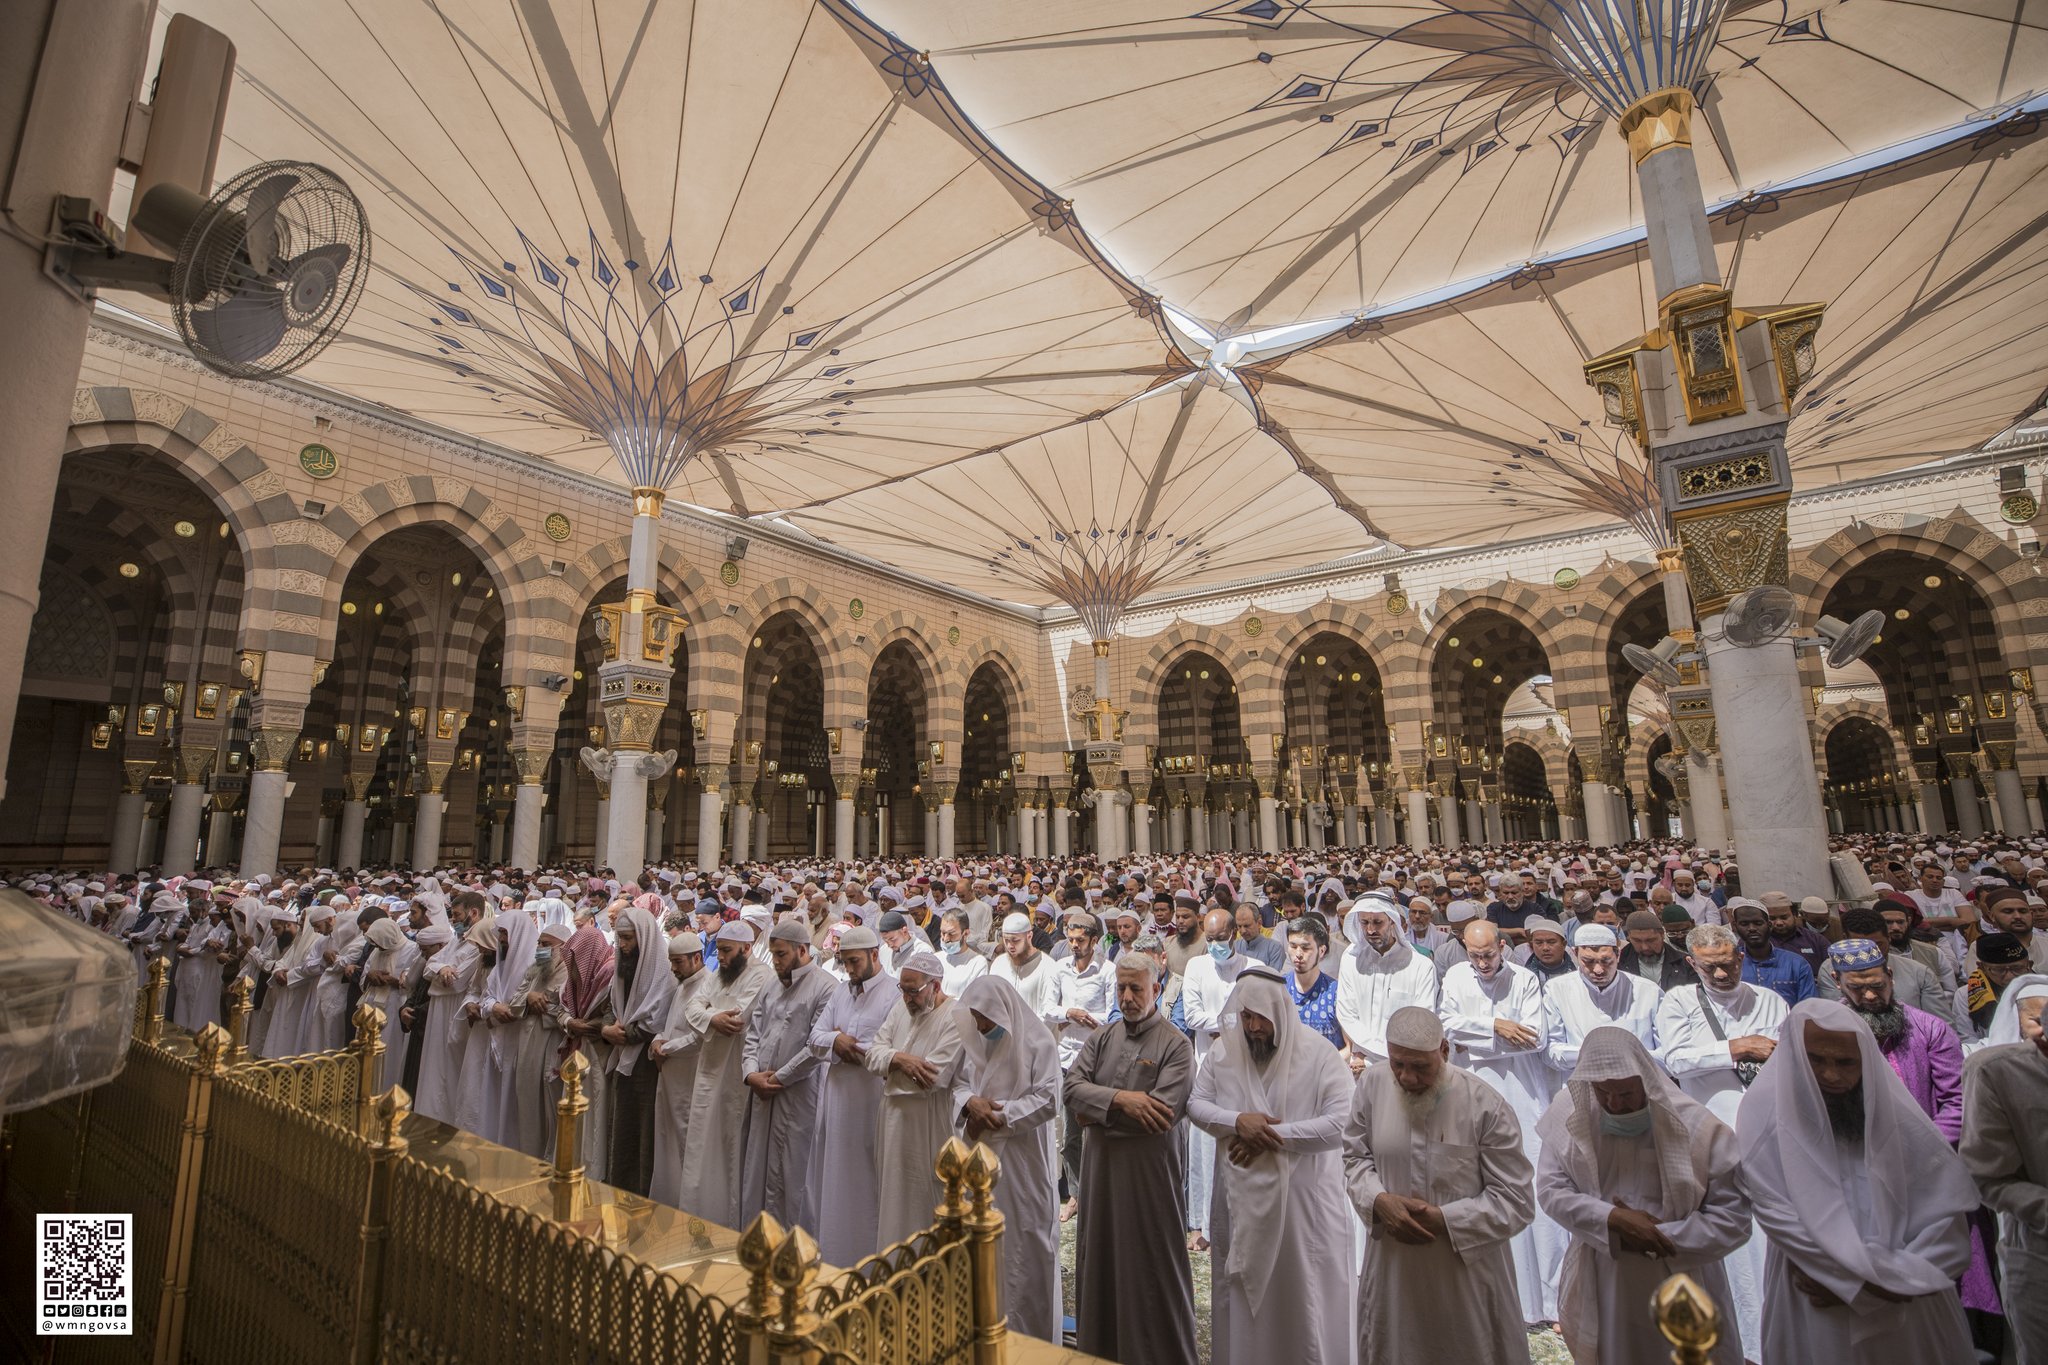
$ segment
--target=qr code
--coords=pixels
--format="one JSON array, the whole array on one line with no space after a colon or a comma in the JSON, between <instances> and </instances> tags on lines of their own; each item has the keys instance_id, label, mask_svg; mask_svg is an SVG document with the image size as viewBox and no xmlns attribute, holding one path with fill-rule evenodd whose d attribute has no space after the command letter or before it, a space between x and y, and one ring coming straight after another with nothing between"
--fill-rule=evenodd
<instances>
[{"instance_id":1,"label":"qr code","mask_svg":"<svg viewBox=\"0 0 2048 1365\"><path fill-rule=\"evenodd\" d=\"M57 1215L38 1215L37 1273L39 1335L123 1335L132 1333L132 1215L124 1214Z\"/></svg>"}]
</instances>

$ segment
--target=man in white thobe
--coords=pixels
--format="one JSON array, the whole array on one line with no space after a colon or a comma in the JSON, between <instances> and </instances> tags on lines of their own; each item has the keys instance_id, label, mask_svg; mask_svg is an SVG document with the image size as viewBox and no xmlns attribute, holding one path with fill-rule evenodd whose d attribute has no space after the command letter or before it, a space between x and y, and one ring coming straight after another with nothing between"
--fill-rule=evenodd
<instances>
[{"instance_id":1,"label":"man in white thobe","mask_svg":"<svg viewBox=\"0 0 2048 1365\"><path fill-rule=\"evenodd\" d=\"M1764 1362L1811 1362L1815 1365L1969 1365L1976 1359L1955 1284L1972 1259L1966 1217L1980 1202L1970 1171L1891 1068L1867 1024L1840 1002L1808 998L1789 1012L1772 1059L1743 1098L1738 1129L1744 1183L1753 1201L1756 1221L1769 1236L1762 1329Z\"/></svg>"},{"instance_id":2,"label":"man in white thobe","mask_svg":"<svg viewBox=\"0 0 2048 1365\"><path fill-rule=\"evenodd\" d=\"M1043 1018L1057 1040L1062 1071L1069 1069L1088 1038L1109 1020L1113 1004L1114 975L1100 950L1101 922L1085 911L1073 911L1066 916L1065 937L1071 954L1056 966L1052 1004ZM1082 1129L1070 1114L1062 1123L1061 1162L1068 1186L1068 1197L1062 1209L1062 1219L1071 1218L1078 1210Z\"/></svg>"},{"instance_id":3,"label":"man in white thobe","mask_svg":"<svg viewBox=\"0 0 2048 1365\"><path fill-rule=\"evenodd\" d=\"M682 1174L683 1157L690 1147L690 1116L701 1047L706 1038L702 1012L690 1008L712 985L712 973L705 971L702 939L694 931L684 930L667 940L667 964L677 983L662 1030L648 1043L647 1056L658 1065L654 1143L654 1169L648 1197L674 1208L686 1208Z\"/></svg>"},{"instance_id":4,"label":"man in white thobe","mask_svg":"<svg viewBox=\"0 0 2048 1365\"><path fill-rule=\"evenodd\" d=\"M1732 930L1722 925L1704 925L1691 930L1685 943L1700 984L1674 987L1659 1001L1656 1024L1662 1062L1684 1091L1728 1127L1735 1130L1742 1097L1774 1050L1788 1008L1778 991L1742 980L1742 947ZM1732 1310L1747 1360L1758 1360L1762 1349L1761 1320L1766 1239L1755 1232L1725 1259Z\"/></svg>"},{"instance_id":5,"label":"man in white thobe","mask_svg":"<svg viewBox=\"0 0 2048 1365\"><path fill-rule=\"evenodd\" d=\"M884 1082L866 1067L867 1049L899 998L893 981L880 972L881 941L875 930L857 924L841 933L837 954L847 979L837 987L818 1016L809 1036L809 1048L824 1070L817 1127L812 1146L809 1176L820 1254L830 1264L847 1268L878 1249L878 1192L875 1179L877 1124Z\"/></svg>"},{"instance_id":6,"label":"man in white thobe","mask_svg":"<svg viewBox=\"0 0 2048 1365\"><path fill-rule=\"evenodd\" d=\"M1660 1285L1674 1273L1690 1274L1717 1305L1728 1302L1729 1286L1722 1259L1750 1236L1750 1205L1741 1187L1735 1134L1672 1083L1643 1044L1625 1029L1602 1025L1588 1035L1569 1083L1542 1118L1542 1156L1537 1179L1538 1202L1572 1235L1560 1300L1561 1329L1577 1365L1641 1365L1667 1353L1649 1303ZM1744 1347L1736 1334L1724 1332L1710 1358L1714 1365L1742 1365Z\"/></svg>"},{"instance_id":7,"label":"man in white thobe","mask_svg":"<svg viewBox=\"0 0 2048 1365\"><path fill-rule=\"evenodd\" d=\"M936 1155L954 1131L955 1115L965 1098L963 1021L958 1006L942 993L943 966L936 954L925 948L902 961L897 974L899 998L866 1051L867 1069L882 1079L883 1091L875 1151L875 1181L878 1197L877 1246L870 1252L887 1248L931 1226L944 1189L935 1171Z\"/></svg>"},{"instance_id":8,"label":"man in white thobe","mask_svg":"<svg viewBox=\"0 0 2048 1365\"><path fill-rule=\"evenodd\" d=\"M1062 1299L1058 1260L1057 1173L1054 1162L1054 1119L1062 1072L1054 1040L1036 1025L1021 996L1007 980L983 976L969 982L960 1001L974 1030L965 1034L966 1095L961 1112L962 1134L969 1143L986 1142L1002 1164L994 1202L1004 1217L1003 1299L1012 1330L1056 1344L1062 1339Z\"/></svg>"},{"instance_id":9,"label":"man in white thobe","mask_svg":"<svg viewBox=\"0 0 2048 1365\"><path fill-rule=\"evenodd\" d=\"M1190 1119L1218 1140L1227 1159L1218 1167L1210 1225L1215 1247L1212 1263L1212 1360L1218 1365L1278 1360L1309 1365L1347 1365L1354 1357L1357 1335L1350 1259L1352 1228L1344 1207L1329 1196L1343 1180L1342 1142L1352 1099L1353 1081L1342 1057L1300 1021L1283 981L1256 967L1241 973L1224 1012L1224 1029L1195 1082L1188 1109Z\"/></svg>"},{"instance_id":10,"label":"man in white thobe","mask_svg":"<svg viewBox=\"0 0 2048 1365\"><path fill-rule=\"evenodd\" d=\"M1446 971L1437 1010L1452 1048L1452 1062L1467 1068L1503 1095L1514 1109L1523 1132L1525 1155L1536 1165L1541 1147L1535 1127L1562 1084L1549 1060L1548 1048L1559 1025L1535 973L1507 960L1498 926L1481 920L1468 927L1464 942L1466 958ZM1569 1239L1539 1207L1528 1228L1516 1234L1511 1245L1524 1322L1532 1326L1557 1321L1558 1278Z\"/></svg>"},{"instance_id":11,"label":"man in white thobe","mask_svg":"<svg viewBox=\"0 0 2048 1365\"><path fill-rule=\"evenodd\" d=\"M2048 1007L2048 976L2029 974L2010 984L1989 1027L1986 1044L1965 1061L1963 1129L1959 1152L1976 1179L1986 1204L1998 1213L2001 1230L1998 1252L2003 1306L2020 1365L2048 1365L2048 1037L2043 1031L2044 1007Z\"/></svg>"},{"instance_id":12,"label":"man in white thobe","mask_svg":"<svg viewBox=\"0 0 2048 1365\"><path fill-rule=\"evenodd\" d=\"M746 1015L775 972L753 955L756 932L744 919L725 923L716 935L717 976L684 1012L687 1021L703 1031L686 1126L688 1140L681 1150L681 1206L720 1226L738 1228L743 1149L742 1136L750 1093L743 1083Z\"/></svg>"},{"instance_id":13,"label":"man in white thobe","mask_svg":"<svg viewBox=\"0 0 2048 1365\"><path fill-rule=\"evenodd\" d=\"M1407 918L1390 896L1371 891L1354 902L1344 916L1344 932L1349 944L1339 963L1337 1019L1349 1046L1351 1070L1356 1075L1372 1062L1386 1060L1385 1028L1394 1011L1411 1005L1434 1011L1438 1000L1439 978L1430 958L1417 952L1407 939Z\"/></svg>"},{"instance_id":14,"label":"man in white thobe","mask_svg":"<svg viewBox=\"0 0 2048 1365\"><path fill-rule=\"evenodd\" d=\"M1572 947L1578 971L1551 981L1546 997L1560 1024L1552 1040L1549 1058L1561 1076L1568 1076L1576 1064L1578 1051L1586 1035L1594 1028L1612 1024L1626 1028L1654 1052L1656 1047L1655 1014L1663 993L1657 985L1619 968L1619 938L1611 926L1595 923L1581 925Z\"/></svg>"},{"instance_id":15,"label":"man in white thobe","mask_svg":"<svg viewBox=\"0 0 2048 1365\"><path fill-rule=\"evenodd\" d=\"M739 1227L750 1223L756 1213L767 1211L786 1226L815 1226L815 1196L807 1181L821 1088L820 1064L808 1045L810 1034L838 982L811 961L812 932L802 921L785 920L770 931L770 962L776 977L759 994L749 1015L742 1066L749 1099Z\"/></svg>"},{"instance_id":16,"label":"man in white thobe","mask_svg":"<svg viewBox=\"0 0 2048 1365\"><path fill-rule=\"evenodd\" d=\"M1188 958L1184 974L1182 995L1183 1019L1193 1038L1197 1076L1221 1031L1224 1008L1240 974L1255 962L1239 950L1231 914L1215 909L1204 920L1205 952ZM1217 1144L1215 1138L1197 1125L1188 1125L1187 1215L1190 1226L1192 1251L1209 1247L1210 1215Z\"/></svg>"},{"instance_id":17,"label":"man in white thobe","mask_svg":"<svg viewBox=\"0 0 2048 1365\"><path fill-rule=\"evenodd\" d=\"M1057 963L1051 957L1037 949L1033 941L1031 919L1021 912L1011 912L1000 923L1001 951L991 964L989 973L1007 980L1016 988L1036 1015L1042 1019L1050 1007L1056 988Z\"/></svg>"},{"instance_id":18,"label":"man in white thobe","mask_svg":"<svg viewBox=\"0 0 2048 1365\"><path fill-rule=\"evenodd\" d=\"M1449 1061L1449 1044L1432 1009L1409 1006L1396 1011L1385 1027L1386 1063L1369 1068L1358 1081L1344 1145L1345 1183L1350 1202L1369 1227L1371 1238L1359 1290L1359 1365L1396 1365L1423 1360L1475 1365L1528 1365L1530 1358L1509 1242L1533 1217L1532 1171L1513 1109L1498 1091Z\"/></svg>"}]
</instances>

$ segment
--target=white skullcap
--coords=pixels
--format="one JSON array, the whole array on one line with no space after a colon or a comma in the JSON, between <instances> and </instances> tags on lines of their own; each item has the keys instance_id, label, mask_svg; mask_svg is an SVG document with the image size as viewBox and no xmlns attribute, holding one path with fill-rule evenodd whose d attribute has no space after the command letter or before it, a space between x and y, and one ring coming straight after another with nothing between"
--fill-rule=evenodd
<instances>
[{"instance_id":1,"label":"white skullcap","mask_svg":"<svg viewBox=\"0 0 2048 1365\"><path fill-rule=\"evenodd\" d=\"M1395 1011L1389 1018L1386 1033L1387 1044L1424 1052L1435 1051L1443 1047L1444 1037L1442 1024L1435 1011L1417 1006L1406 1006Z\"/></svg>"},{"instance_id":2,"label":"white skullcap","mask_svg":"<svg viewBox=\"0 0 2048 1365\"><path fill-rule=\"evenodd\" d=\"M1005 934L1031 933L1031 923L1029 917L1021 913L1013 912L1004 918L1001 925L1000 932Z\"/></svg>"},{"instance_id":3,"label":"white skullcap","mask_svg":"<svg viewBox=\"0 0 2048 1365\"><path fill-rule=\"evenodd\" d=\"M735 920L724 923L715 935L716 942L735 942L745 944L752 944L757 936L755 928L744 920Z\"/></svg>"},{"instance_id":4,"label":"white skullcap","mask_svg":"<svg viewBox=\"0 0 2048 1365\"><path fill-rule=\"evenodd\" d=\"M928 950L918 950L898 968L899 976L902 972L915 971L933 979L941 979L944 974L944 967L939 956Z\"/></svg>"},{"instance_id":5,"label":"white skullcap","mask_svg":"<svg viewBox=\"0 0 2048 1365\"><path fill-rule=\"evenodd\" d=\"M1447 910L1448 920L1453 923L1461 923L1479 918L1481 913L1480 908L1477 903L1470 900L1460 899L1450 903Z\"/></svg>"},{"instance_id":6,"label":"white skullcap","mask_svg":"<svg viewBox=\"0 0 2048 1365\"><path fill-rule=\"evenodd\" d=\"M558 923L550 923L542 925L539 936L542 941L552 940L558 942L566 942L574 932L574 927L568 924Z\"/></svg>"},{"instance_id":7,"label":"white skullcap","mask_svg":"<svg viewBox=\"0 0 2048 1365\"><path fill-rule=\"evenodd\" d=\"M1532 916L1524 921L1523 927L1525 934L1533 934L1537 932L1545 932L1564 937L1564 927L1555 920L1542 916Z\"/></svg>"},{"instance_id":8,"label":"white skullcap","mask_svg":"<svg viewBox=\"0 0 2048 1365\"><path fill-rule=\"evenodd\" d=\"M667 954L672 957L683 957L702 954L703 950L702 940L694 931L686 930L667 938ZM559 931L563 926L548 926ZM565 931L562 936L566 939Z\"/></svg>"},{"instance_id":9,"label":"white skullcap","mask_svg":"<svg viewBox=\"0 0 2048 1365\"><path fill-rule=\"evenodd\" d=\"M881 943L878 933L865 925L853 924L839 935L838 946L839 950L849 950L878 949Z\"/></svg>"},{"instance_id":10,"label":"white skullcap","mask_svg":"<svg viewBox=\"0 0 2048 1365\"><path fill-rule=\"evenodd\" d=\"M1617 946L1619 941L1612 927L1597 923L1587 923L1580 926L1573 940L1574 947L1580 948L1604 946L1609 947Z\"/></svg>"}]
</instances>

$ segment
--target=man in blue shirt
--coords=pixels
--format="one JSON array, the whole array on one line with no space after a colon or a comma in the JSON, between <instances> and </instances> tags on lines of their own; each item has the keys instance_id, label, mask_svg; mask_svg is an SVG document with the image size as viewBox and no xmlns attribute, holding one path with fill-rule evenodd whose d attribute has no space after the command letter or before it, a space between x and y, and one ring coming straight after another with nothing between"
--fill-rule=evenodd
<instances>
[{"instance_id":1,"label":"man in blue shirt","mask_svg":"<svg viewBox=\"0 0 2048 1365\"><path fill-rule=\"evenodd\" d=\"M1727 909L1734 932L1743 945L1742 972L1744 982L1776 990L1790 1006L1817 995L1814 973L1801 956L1778 946L1771 936L1769 914L1765 906L1756 900L1738 896L1730 898Z\"/></svg>"},{"instance_id":2,"label":"man in blue shirt","mask_svg":"<svg viewBox=\"0 0 2048 1365\"><path fill-rule=\"evenodd\" d=\"M1305 915L1287 925L1287 952L1290 965L1285 984L1302 1023L1338 1049L1344 1048L1343 1035L1336 1016L1337 980L1320 969L1329 949L1329 935L1326 925L1315 916Z\"/></svg>"}]
</instances>

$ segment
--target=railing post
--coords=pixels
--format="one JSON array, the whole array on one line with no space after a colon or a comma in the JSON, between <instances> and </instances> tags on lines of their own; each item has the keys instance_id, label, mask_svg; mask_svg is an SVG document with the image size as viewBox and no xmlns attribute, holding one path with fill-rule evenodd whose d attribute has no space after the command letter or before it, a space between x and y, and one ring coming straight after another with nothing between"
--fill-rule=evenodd
<instances>
[{"instance_id":1,"label":"railing post","mask_svg":"<svg viewBox=\"0 0 2048 1365\"><path fill-rule=\"evenodd\" d=\"M818 1365L824 1353L811 1339L821 1323L812 1307L813 1285L821 1258L812 1236L800 1226L790 1229L770 1259L769 1274L780 1300L779 1310L768 1331L769 1358L778 1365Z\"/></svg>"},{"instance_id":2,"label":"railing post","mask_svg":"<svg viewBox=\"0 0 2048 1365\"><path fill-rule=\"evenodd\" d=\"M590 1065L579 1050L570 1054L558 1068L562 1084L562 1095L556 1106L557 1124L555 1152L550 1183L554 1217L558 1221L570 1221L578 1216L585 1188L584 1178L585 1170L580 1151L581 1120L590 1104L582 1089L582 1078Z\"/></svg>"},{"instance_id":3,"label":"railing post","mask_svg":"<svg viewBox=\"0 0 2048 1365\"><path fill-rule=\"evenodd\" d=\"M375 1365L380 1355L381 1293L391 1225L392 1188L398 1160L406 1153L410 1142L399 1131L411 1112L411 1099L402 1087L396 1086L373 1102L374 1131L369 1136L369 1178L361 1227L355 1322L351 1350L352 1365Z\"/></svg>"},{"instance_id":4,"label":"railing post","mask_svg":"<svg viewBox=\"0 0 2048 1365\"><path fill-rule=\"evenodd\" d=\"M971 1294L974 1328L973 1365L1001 1365L1007 1355L1007 1317L1003 1297L1003 1261L1002 1246L1005 1217L994 1205L993 1192L1001 1173L999 1158L985 1143L977 1143L965 1166L964 1178L971 1195L971 1207L964 1221L971 1265Z\"/></svg>"},{"instance_id":5,"label":"railing post","mask_svg":"<svg viewBox=\"0 0 2048 1365\"><path fill-rule=\"evenodd\" d=\"M231 1047L226 1059L227 1066L245 1064L249 1059L246 1041L251 992L254 986L247 976L239 976L227 989L228 1000L224 1025L231 1041Z\"/></svg>"},{"instance_id":6,"label":"railing post","mask_svg":"<svg viewBox=\"0 0 2048 1365\"><path fill-rule=\"evenodd\" d=\"M965 1197L965 1172L969 1156L969 1149L961 1138L953 1135L942 1145L935 1160L935 1173L943 1184L942 1202L933 1210L937 1224L952 1235L952 1240L957 1240L967 1208Z\"/></svg>"},{"instance_id":7,"label":"railing post","mask_svg":"<svg viewBox=\"0 0 2048 1365\"><path fill-rule=\"evenodd\" d=\"M356 1131L367 1139L375 1133L375 1108L379 1091L385 1046L383 1036L386 1019L384 1011L366 1001L360 1002L350 1018L355 1031L348 1048L356 1057L358 1067Z\"/></svg>"},{"instance_id":8,"label":"railing post","mask_svg":"<svg viewBox=\"0 0 2048 1365\"><path fill-rule=\"evenodd\" d=\"M164 1001L168 985L169 965L167 959L160 956L150 958L143 996L142 1010L136 1035L139 1040L153 1044L161 1041L164 1018Z\"/></svg>"},{"instance_id":9,"label":"railing post","mask_svg":"<svg viewBox=\"0 0 2048 1365\"><path fill-rule=\"evenodd\" d=\"M1659 1330L1672 1345L1671 1360L1674 1365L1706 1365L1720 1339L1720 1315L1710 1296L1688 1275L1679 1273L1664 1281L1653 1296L1652 1308Z\"/></svg>"},{"instance_id":10,"label":"railing post","mask_svg":"<svg viewBox=\"0 0 2048 1365\"><path fill-rule=\"evenodd\" d=\"M777 1315L777 1305L770 1272L770 1263L788 1233L774 1216L764 1211L757 1214L743 1233L737 1251L739 1263L749 1274L748 1294L743 1304L736 1306L734 1320L739 1332L739 1365L769 1365L769 1325Z\"/></svg>"},{"instance_id":11,"label":"railing post","mask_svg":"<svg viewBox=\"0 0 2048 1365\"><path fill-rule=\"evenodd\" d=\"M226 1029L210 1024L196 1038L197 1064L189 1079L184 1118L182 1122L170 1214L170 1224L153 1359L156 1365L177 1365L183 1358L182 1343L204 1155L210 1123L213 1090L233 1045Z\"/></svg>"}]
</instances>

